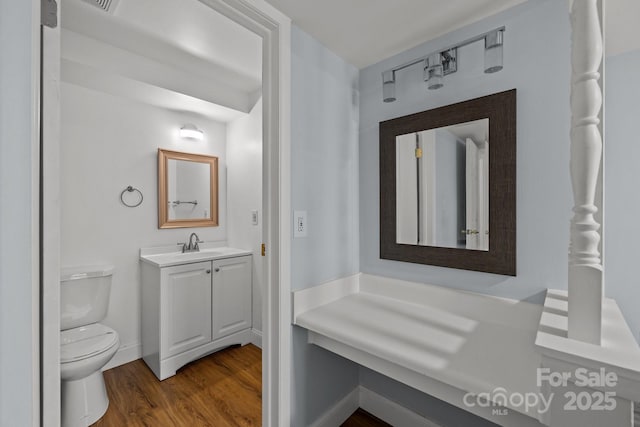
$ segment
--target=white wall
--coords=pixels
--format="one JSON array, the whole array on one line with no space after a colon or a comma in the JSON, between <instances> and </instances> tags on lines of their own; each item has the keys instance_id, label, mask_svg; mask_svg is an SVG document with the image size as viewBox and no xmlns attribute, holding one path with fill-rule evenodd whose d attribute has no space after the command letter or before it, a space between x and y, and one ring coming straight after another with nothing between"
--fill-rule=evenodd
<instances>
[{"instance_id":1,"label":"white wall","mask_svg":"<svg viewBox=\"0 0 640 427\"><path fill-rule=\"evenodd\" d=\"M227 124L227 182L228 246L251 250L253 254L253 299L252 304L253 328L258 331L262 331L262 305L263 285L262 281L263 267L263 259L261 255L262 231L262 99L260 99L247 116L235 120ZM254 209L258 211L258 225L253 225L251 213Z\"/></svg>"},{"instance_id":2,"label":"white wall","mask_svg":"<svg viewBox=\"0 0 640 427\"><path fill-rule=\"evenodd\" d=\"M139 248L186 242L191 232L196 232L203 241L218 241L226 239L226 195L225 152L226 128L224 124L188 114L165 110L98 92L63 82L61 113L62 130L61 147L61 233L61 266L101 264L107 263L115 265L109 311L104 323L114 328L120 335L121 351L130 358L139 358L140 332L140 285ZM219 156L219 226L206 228L158 229L157 172L157 148ZM120 201L120 192L129 185L138 188L144 195L144 202L137 208L126 208ZM193 123L204 131L205 138L203 142L182 140L177 135L179 128L186 123Z\"/></svg>"},{"instance_id":3,"label":"white wall","mask_svg":"<svg viewBox=\"0 0 640 427\"><path fill-rule=\"evenodd\" d=\"M570 30L567 3L560 1L531 1L460 29L362 70L360 76L360 262L362 272L414 281L539 302L546 288L566 288L567 274L568 229L572 203L569 170L569 126ZM379 259L379 143L378 122L506 90L517 88L517 277L511 277ZM396 65L492 29L506 24L504 52L504 69L498 73L487 75L483 73L483 46L480 42L459 50L459 71L445 78L445 87L429 92L422 81L420 68L397 73L397 102L382 103L381 72ZM365 386L427 416L434 411L434 400L368 370L363 370L361 379ZM447 414L445 425L473 425L467 422L454 423L454 415ZM467 416L458 410L460 417Z\"/></svg>"},{"instance_id":4,"label":"white wall","mask_svg":"<svg viewBox=\"0 0 640 427\"><path fill-rule=\"evenodd\" d=\"M37 305L38 297L38 187L38 146L39 136L37 130L38 93L39 9L36 2L23 0L3 0L0 4L0 51L2 55L0 62L0 192L2 199L0 203L0 426L35 426L40 422L37 417L39 386Z\"/></svg>"},{"instance_id":5,"label":"white wall","mask_svg":"<svg viewBox=\"0 0 640 427\"><path fill-rule=\"evenodd\" d=\"M308 211L308 238L292 239L291 279L293 290L301 289L359 272L358 250L358 70L331 52L310 36L294 26L292 30L291 181L292 209ZM292 384L292 427L308 426L358 385L358 367L353 363L313 345L308 345L306 330L293 327Z\"/></svg>"},{"instance_id":6,"label":"white wall","mask_svg":"<svg viewBox=\"0 0 640 427\"><path fill-rule=\"evenodd\" d=\"M640 50L630 52L606 58L605 129L605 216L606 226L604 234L605 261L605 293L616 300L636 338L640 342L640 277L634 268L638 263L640 252L635 241L638 227L638 215L640 211L640 193L638 186L640 175L638 164L640 157L640 135L637 124L640 111L638 104L640 97Z\"/></svg>"}]
</instances>

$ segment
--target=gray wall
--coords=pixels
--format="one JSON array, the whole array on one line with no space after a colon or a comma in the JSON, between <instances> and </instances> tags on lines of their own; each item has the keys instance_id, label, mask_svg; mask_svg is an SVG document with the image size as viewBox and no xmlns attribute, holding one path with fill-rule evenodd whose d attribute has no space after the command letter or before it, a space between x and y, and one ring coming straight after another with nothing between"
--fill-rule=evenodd
<instances>
[{"instance_id":1,"label":"gray wall","mask_svg":"<svg viewBox=\"0 0 640 427\"><path fill-rule=\"evenodd\" d=\"M634 334L636 340L640 341L640 276L631 268L637 265L640 254L635 239L638 227L638 216L640 212L640 193L638 186L640 175L638 164L640 157L640 136L637 125L640 114L638 103L640 96L640 50L606 58L605 83L606 87L605 100L605 224L604 237L605 289L606 295L616 300Z\"/></svg>"},{"instance_id":2,"label":"gray wall","mask_svg":"<svg viewBox=\"0 0 640 427\"><path fill-rule=\"evenodd\" d=\"M39 337L34 332L32 301L37 299L37 290L32 286L37 279L37 264L38 232L33 223L33 219L38 217L37 205L33 201L38 199L37 184L32 181L33 166L37 167L36 158L38 134L34 135L31 129L36 118L37 106L37 90L33 87L32 77L39 66L38 61L31 53L38 41L37 33L32 32L35 17L31 1L19 0L0 1L0 50L2 57L0 64L0 193L2 197L0 204L0 426L35 426L32 412L38 390L37 372L32 364L38 353L32 350Z\"/></svg>"},{"instance_id":3,"label":"gray wall","mask_svg":"<svg viewBox=\"0 0 640 427\"><path fill-rule=\"evenodd\" d=\"M362 214L360 218L360 264L363 272L475 291L488 294L541 301L540 293L547 288L566 288L568 235L568 223L571 213L571 192L568 168L569 160L569 72L570 30L566 2L544 0L528 2L458 30L362 70L360 77L360 205ZM379 259L379 199L378 122L513 88L517 90L517 278ZM506 25L503 71L493 74L483 74L483 44L479 42L459 50L459 72L445 78L445 87L429 92L422 81L420 65L397 74L397 102L387 104L382 102L381 72L390 67L502 25ZM547 64L552 64L553 72L544 71Z\"/></svg>"},{"instance_id":4,"label":"gray wall","mask_svg":"<svg viewBox=\"0 0 640 427\"><path fill-rule=\"evenodd\" d=\"M358 108L357 104L358 70L338 57L294 25L292 32L292 144L291 156L292 209L308 211L308 237L292 240L292 287L295 291L358 272ZM292 426L308 426L358 385L358 366L334 354L308 344L306 331L294 327L293 334L292 404Z\"/></svg>"},{"instance_id":5,"label":"gray wall","mask_svg":"<svg viewBox=\"0 0 640 427\"><path fill-rule=\"evenodd\" d=\"M368 273L489 294L541 302L545 288L566 288L567 272L568 231L572 198L569 175L569 126L570 28L566 1L531 1L458 30L362 70L360 76L360 255L361 271ZM378 122L513 88L517 90L517 277L510 277L379 259L379 199ZM386 104L382 102L381 72L396 65L505 24L504 69L498 73L487 75L483 73L483 46L480 42L459 50L459 72L445 78L445 87L429 92L422 81L420 66L397 74L397 102ZM418 412L433 414L446 414L443 425L477 425L463 420L469 414L452 410L448 406L387 378L362 368L360 381L368 388Z\"/></svg>"}]
</instances>

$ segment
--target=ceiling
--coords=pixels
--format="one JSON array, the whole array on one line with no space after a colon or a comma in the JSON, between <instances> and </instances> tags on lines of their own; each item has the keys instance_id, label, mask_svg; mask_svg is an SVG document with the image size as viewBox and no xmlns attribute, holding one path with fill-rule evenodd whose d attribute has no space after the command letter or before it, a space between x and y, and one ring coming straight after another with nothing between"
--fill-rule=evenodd
<instances>
[{"instance_id":1,"label":"ceiling","mask_svg":"<svg viewBox=\"0 0 640 427\"><path fill-rule=\"evenodd\" d=\"M380 61L424 42L523 2L526 0L336 0L266 0L293 20L294 24L310 34L331 50L358 68L362 68Z\"/></svg>"},{"instance_id":2,"label":"ceiling","mask_svg":"<svg viewBox=\"0 0 640 427\"><path fill-rule=\"evenodd\" d=\"M94 89L169 109L192 112L226 123L249 111L261 95L261 38L196 0L113 0L114 7L108 13L91 4L91 0L62 0L62 61L63 79ZM560 0L266 0L291 18L293 22L340 56L361 69L429 40L525 1L568 1ZM640 48L640 26L635 22L640 14L640 0L606 0L606 49L609 56Z\"/></svg>"},{"instance_id":3,"label":"ceiling","mask_svg":"<svg viewBox=\"0 0 640 427\"><path fill-rule=\"evenodd\" d=\"M294 23L341 57L359 68L363 68L461 27L521 3L527 0L326 0L266 0L290 18ZM606 50L608 56L640 48L640 26L636 23L640 13L640 0L606 0ZM569 10L569 0L546 0L551 1L566 1Z\"/></svg>"},{"instance_id":4,"label":"ceiling","mask_svg":"<svg viewBox=\"0 0 640 427\"><path fill-rule=\"evenodd\" d=\"M228 122L250 111L261 94L262 55L261 38L196 0L122 0L113 2L114 7L107 12L91 4L91 0L61 0L62 44L62 77L65 81L118 96L169 109L194 113L220 121Z\"/></svg>"}]
</instances>

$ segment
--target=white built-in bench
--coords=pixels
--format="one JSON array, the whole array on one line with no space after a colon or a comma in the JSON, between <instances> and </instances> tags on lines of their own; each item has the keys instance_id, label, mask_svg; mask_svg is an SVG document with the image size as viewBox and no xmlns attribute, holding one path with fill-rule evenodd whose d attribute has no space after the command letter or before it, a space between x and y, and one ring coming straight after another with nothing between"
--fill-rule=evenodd
<instances>
[{"instance_id":1,"label":"white built-in bench","mask_svg":"<svg viewBox=\"0 0 640 427\"><path fill-rule=\"evenodd\" d=\"M540 426L541 421L549 425L548 414L541 414L538 406L515 403L507 398L515 394L540 393L536 376L544 358L535 343L544 306L529 303L440 287L363 274L359 274L293 293L293 323L308 330L308 341L435 397L504 426ZM494 398L494 404L479 406L476 395ZM556 311L555 316L562 315L561 311Z\"/></svg>"}]
</instances>

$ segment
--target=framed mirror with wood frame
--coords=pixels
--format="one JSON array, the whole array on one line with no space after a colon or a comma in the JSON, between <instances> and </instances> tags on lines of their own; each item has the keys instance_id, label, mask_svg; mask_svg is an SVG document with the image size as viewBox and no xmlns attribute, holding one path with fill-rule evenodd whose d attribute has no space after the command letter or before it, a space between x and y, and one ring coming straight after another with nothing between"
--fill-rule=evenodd
<instances>
[{"instance_id":1,"label":"framed mirror with wood frame","mask_svg":"<svg viewBox=\"0 0 640 427\"><path fill-rule=\"evenodd\" d=\"M380 123L380 258L385 259L515 276L516 272L516 89L506 91L389 120Z\"/></svg>"},{"instance_id":2,"label":"framed mirror with wood frame","mask_svg":"<svg viewBox=\"0 0 640 427\"><path fill-rule=\"evenodd\" d=\"M196 227L211 227L218 226L218 157L158 149L158 227L162 229Z\"/></svg>"}]
</instances>

